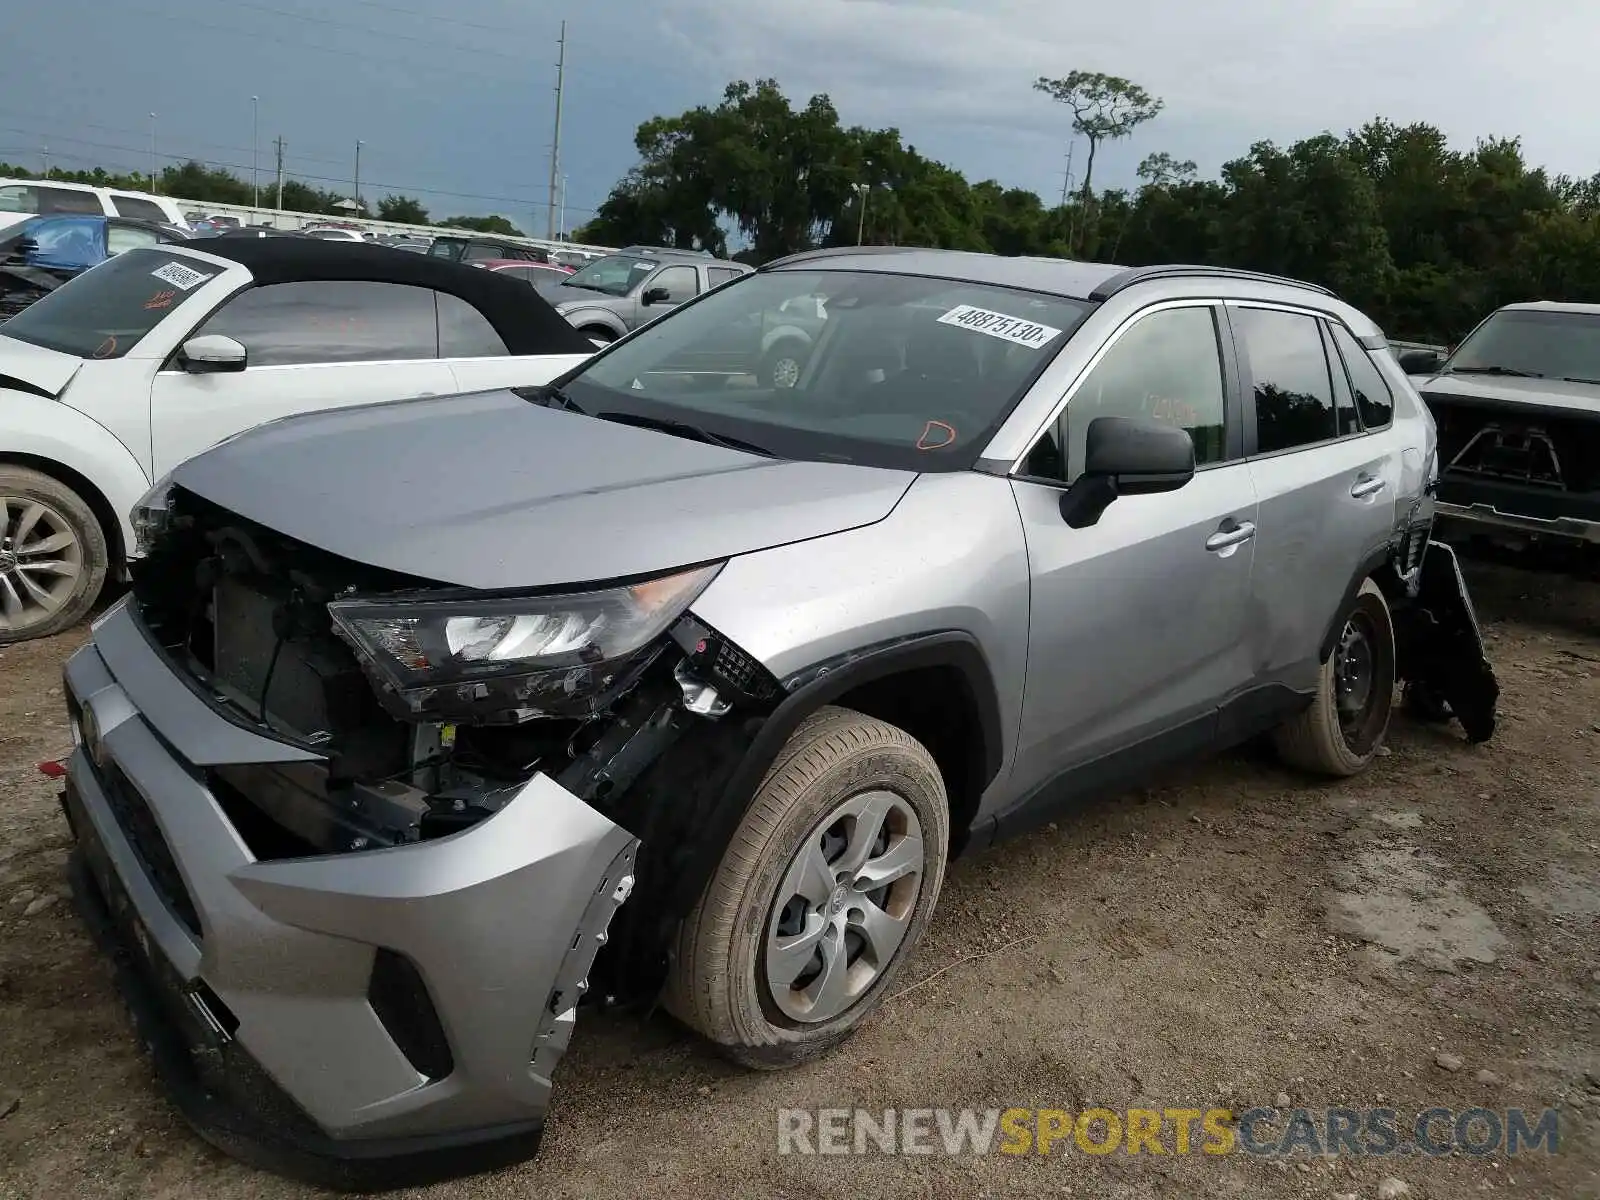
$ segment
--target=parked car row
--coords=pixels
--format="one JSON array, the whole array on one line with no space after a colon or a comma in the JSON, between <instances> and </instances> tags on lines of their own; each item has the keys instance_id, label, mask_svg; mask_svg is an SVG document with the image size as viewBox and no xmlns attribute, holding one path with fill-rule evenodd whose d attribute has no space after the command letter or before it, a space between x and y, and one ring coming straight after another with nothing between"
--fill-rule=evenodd
<instances>
[{"instance_id":1,"label":"parked car row","mask_svg":"<svg viewBox=\"0 0 1600 1200\"><path fill-rule=\"evenodd\" d=\"M1492 735L1498 690L1453 552L1432 539L1439 446L1434 423L1373 322L1319 287L1228 269L1121 267L921 250L818 251L752 269L660 248L631 247L535 290L458 262L311 240L223 239L127 252L53 292L0 329L3 441L27 457L0 469L0 606L13 638L62 627L124 551L132 584L65 670L75 747L63 768L74 886L184 1115L219 1146L285 1173L343 1187L414 1185L530 1156L546 1118L553 1078L586 993L665 1008L735 1061L768 1069L834 1049L886 998L933 915L948 861L1162 767L1267 732L1288 764L1317 775L1355 775L1379 754L1399 684L1479 741Z\"/></svg>"}]
</instances>

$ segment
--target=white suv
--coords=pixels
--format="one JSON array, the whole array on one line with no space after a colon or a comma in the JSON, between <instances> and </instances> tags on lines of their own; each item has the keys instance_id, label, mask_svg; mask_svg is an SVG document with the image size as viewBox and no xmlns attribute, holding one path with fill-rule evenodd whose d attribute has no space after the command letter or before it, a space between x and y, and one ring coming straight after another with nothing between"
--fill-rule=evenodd
<instances>
[{"instance_id":1,"label":"white suv","mask_svg":"<svg viewBox=\"0 0 1600 1200\"><path fill-rule=\"evenodd\" d=\"M51 180L47 181L0 178L0 230L36 215L99 215L127 217L187 228L188 223L176 201L167 197Z\"/></svg>"}]
</instances>

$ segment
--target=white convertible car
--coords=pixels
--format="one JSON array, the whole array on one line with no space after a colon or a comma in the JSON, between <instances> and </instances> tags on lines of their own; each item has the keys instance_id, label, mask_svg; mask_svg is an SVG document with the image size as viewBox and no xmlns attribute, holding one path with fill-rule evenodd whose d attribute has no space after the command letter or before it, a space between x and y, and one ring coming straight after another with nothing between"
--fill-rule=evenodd
<instances>
[{"instance_id":1,"label":"white convertible car","mask_svg":"<svg viewBox=\"0 0 1600 1200\"><path fill-rule=\"evenodd\" d=\"M205 250L174 246L129 250L73 279L0 326L0 644L53 634L83 618L134 542L128 515L152 483L185 459L242 430L269 420L318 409L549 382L594 349L527 286L474 268L370 245L301 239L222 238L204 242Z\"/></svg>"}]
</instances>

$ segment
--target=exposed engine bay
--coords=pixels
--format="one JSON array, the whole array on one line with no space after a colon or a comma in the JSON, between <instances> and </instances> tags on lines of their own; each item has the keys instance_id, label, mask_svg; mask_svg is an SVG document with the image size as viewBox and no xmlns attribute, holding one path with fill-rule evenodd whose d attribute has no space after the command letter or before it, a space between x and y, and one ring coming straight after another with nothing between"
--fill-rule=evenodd
<instances>
[{"instance_id":1,"label":"exposed engine bay","mask_svg":"<svg viewBox=\"0 0 1600 1200\"><path fill-rule=\"evenodd\" d=\"M1532 410L1526 405L1486 405L1430 395L1427 402L1438 427L1441 469L1452 479L1504 482L1575 493L1600 492L1600 419L1579 413Z\"/></svg>"},{"instance_id":2,"label":"exposed engine bay","mask_svg":"<svg viewBox=\"0 0 1600 1200\"><path fill-rule=\"evenodd\" d=\"M295 542L185 492L175 492L163 534L134 566L134 599L145 626L189 681L236 720L316 751L324 762L206 767L207 784L255 858L263 860L364 851L449 836L498 812L537 773L542 773L643 841L637 884L644 893L691 868L697 825L716 804L764 717L784 693L760 664L685 612L625 662L563 669L556 682L519 683L515 700L483 683L399 691L367 660L328 610L353 597L438 596L440 584L383 572ZM613 940L664 938L665 917L648 896L619 915ZM611 955L647 968L647 953Z\"/></svg>"}]
</instances>

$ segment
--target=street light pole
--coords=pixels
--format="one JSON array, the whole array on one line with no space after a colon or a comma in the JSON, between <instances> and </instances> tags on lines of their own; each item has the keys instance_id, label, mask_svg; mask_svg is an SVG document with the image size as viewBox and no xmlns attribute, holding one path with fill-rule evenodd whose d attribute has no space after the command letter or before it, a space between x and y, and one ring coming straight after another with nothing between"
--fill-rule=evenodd
<instances>
[{"instance_id":1,"label":"street light pole","mask_svg":"<svg viewBox=\"0 0 1600 1200\"><path fill-rule=\"evenodd\" d=\"M260 208L258 175L259 159L259 96L252 96L252 178L253 208Z\"/></svg>"},{"instance_id":2,"label":"street light pole","mask_svg":"<svg viewBox=\"0 0 1600 1200\"><path fill-rule=\"evenodd\" d=\"M358 139L355 148L354 183L354 192L353 199L356 205L356 217L360 216L362 212L360 194L360 165L361 149L365 142Z\"/></svg>"},{"instance_id":3,"label":"street light pole","mask_svg":"<svg viewBox=\"0 0 1600 1200\"><path fill-rule=\"evenodd\" d=\"M565 211L568 181L568 177L563 173L560 183L560 213L556 235L560 241L566 241L566 232Z\"/></svg>"},{"instance_id":4,"label":"street light pole","mask_svg":"<svg viewBox=\"0 0 1600 1200\"><path fill-rule=\"evenodd\" d=\"M149 114L151 124L150 143L150 171L149 175L151 192L157 192L156 173L157 151L157 115L154 111Z\"/></svg>"}]
</instances>

